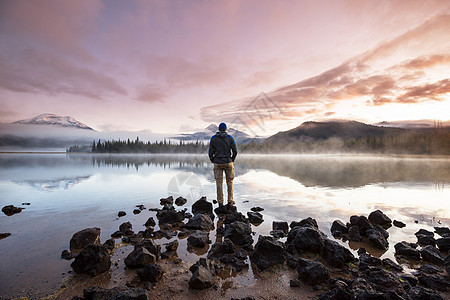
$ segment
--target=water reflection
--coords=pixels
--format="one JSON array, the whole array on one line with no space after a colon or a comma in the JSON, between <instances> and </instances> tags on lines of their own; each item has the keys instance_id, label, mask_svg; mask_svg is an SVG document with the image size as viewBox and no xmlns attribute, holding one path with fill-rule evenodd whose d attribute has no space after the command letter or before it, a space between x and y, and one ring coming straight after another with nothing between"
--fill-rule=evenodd
<instances>
[{"instance_id":1,"label":"water reflection","mask_svg":"<svg viewBox=\"0 0 450 300\"><path fill-rule=\"evenodd\" d=\"M66 177L46 180L32 180L16 181L12 181L15 183L28 185L38 190L49 192L51 192L62 189L66 190L80 183L84 180L88 179L92 176L78 176L80 177L64 178Z\"/></svg>"}]
</instances>

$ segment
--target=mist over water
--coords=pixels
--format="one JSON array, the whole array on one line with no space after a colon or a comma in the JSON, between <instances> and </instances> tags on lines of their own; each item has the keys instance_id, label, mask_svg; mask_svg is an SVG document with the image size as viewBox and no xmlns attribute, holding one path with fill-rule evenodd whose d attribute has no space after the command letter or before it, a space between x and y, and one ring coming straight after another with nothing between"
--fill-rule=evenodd
<instances>
[{"instance_id":1,"label":"mist over water","mask_svg":"<svg viewBox=\"0 0 450 300\"><path fill-rule=\"evenodd\" d=\"M0 232L9 232L13 235L0 240L0 295L11 296L27 295L42 296L57 288L70 269L70 262L60 259L61 251L69 248L69 240L74 233L84 228L97 226L101 228L101 242L106 241L122 222L131 221L135 232L143 230L145 221L156 213L145 210L136 216L132 212L136 205L144 204L146 208L160 208L159 199L169 195L186 197L188 201L186 205L176 209L189 208L201 196L205 195L211 202L215 197L215 183L211 164L206 155L119 155L41 154L0 154L0 207L10 204L26 208L20 213L12 216L0 215ZM264 223L251 228L257 235L268 235L272 228L272 221L297 221L310 216L318 220L319 228L329 236L331 223L337 219L347 223L351 215L367 215L375 209L380 209L392 219L400 220L408 225L402 229L390 227L390 249L386 252L373 252L374 255L393 258L393 247L399 240L416 241L414 234L420 227L431 231L433 226L450 226L450 208L448 204L450 197L450 160L446 158L429 158L366 156L306 155L240 155L235 163L235 198L238 210L245 213L255 206L263 207ZM198 258L197 254L186 251L186 240L181 240L177 255L185 261L195 262ZM354 250L362 245L338 241ZM119 209L127 212L126 217L116 218ZM215 232L211 231L210 239L215 242ZM156 243L163 244L169 240L161 239ZM21 206L22 202L30 202L30 206Z\"/></svg>"}]
</instances>

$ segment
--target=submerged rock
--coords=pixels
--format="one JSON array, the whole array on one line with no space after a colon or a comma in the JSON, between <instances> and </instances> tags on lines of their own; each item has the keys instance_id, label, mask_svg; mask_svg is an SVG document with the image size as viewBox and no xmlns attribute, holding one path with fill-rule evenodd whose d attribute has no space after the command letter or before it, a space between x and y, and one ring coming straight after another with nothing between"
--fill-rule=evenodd
<instances>
[{"instance_id":1,"label":"submerged rock","mask_svg":"<svg viewBox=\"0 0 450 300\"><path fill-rule=\"evenodd\" d=\"M394 220L393 223L393 225L399 228L403 228L407 225L406 224L400 221Z\"/></svg>"},{"instance_id":2,"label":"submerged rock","mask_svg":"<svg viewBox=\"0 0 450 300\"><path fill-rule=\"evenodd\" d=\"M254 212L257 212L264 211L264 208L260 207L252 207L250 210Z\"/></svg>"},{"instance_id":3,"label":"submerged rock","mask_svg":"<svg viewBox=\"0 0 450 300\"><path fill-rule=\"evenodd\" d=\"M164 209L160 211L157 212L157 217L160 224L173 224L180 223L183 221L184 217L184 212L182 211L176 211L173 207L169 209Z\"/></svg>"},{"instance_id":4,"label":"submerged rock","mask_svg":"<svg viewBox=\"0 0 450 300\"><path fill-rule=\"evenodd\" d=\"M173 198L174 197L170 196L166 198L161 198L160 200L160 204L161 206L168 205L173 205Z\"/></svg>"},{"instance_id":5,"label":"submerged rock","mask_svg":"<svg viewBox=\"0 0 450 300\"><path fill-rule=\"evenodd\" d=\"M226 224L225 227L224 237L229 239L235 244L241 246L250 245L253 243L253 239L251 233L252 233L250 225L246 223L238 221L236 221L230 224Z\"/></svg>"},{"instance_id":6,"label":"submerged rock","mask_svg":"<svg viewBox=\"0 0 450 300\"><path fill-rule=\"evenodd\" d=\"M118 213L118 217L121 217L126 215L126 212L124 211L119 211Z\"/></svg>"},{"instance_id":7,"label":"submerged rock","mask_svg":"<svg viewBox=\"0 0 450 300\"><path fill-rule=\"evenodd\" d=\"M90 244L83 249L75 258L74 262L72 262L71 266L76 273L83 273L88 274L92 276L96 276L109 270L111 263L110 257L108 249L102 245L98 245Z\"/></svg>"},{"instance_id":8,"label":"submerged rock","mask_svg":"<svg viewBox=\"0 0 450 300\"><path fill-rule=\"evenodd\" d=\"M276 240L272 237L260 235L258 240L253 251L250 256L250 260L257 266L259 270L264 270L272 266L277 264L282 263L286 260L286 251L285 247L283 243Z\"/></svg>"},{"instance_id":9,"label":"submerged rock","mask_svg":"<svg viewBox=\"0 0 450 300\"><path fill-rule=\"evenodd\" d=\"M369 214L368 219L371 223L375 225L379 225L384 228L386 229L392 226L392 222L390 218L385 215L381 210L375 210Z\"/></svg>"},{"instance_id":10,"label":"submerged rock","mask_svg":"<svg viewBox=\"0 0 450 300\"><path fill-rule=\"evenodd\" d=\"M100 235L101 229L97 227L93 227L95 228L87 228L83 230L76 232L72 237L70 241L70 247L71 251L76 251L82 249L88 245L93 244L99 244L100 242Z\"/></svg>"},{"instance_id":11,"label":"submerged rock","mask_svg":"<svg viewBox=\"0 0 450 300\"><path fill-rule=\"evenodd\" d=\"M249 218L250 223L257 224L259 224L263 222L263 215L257 212L247 212L248 220Z\"/></svg>"},{"instance_id":12,"label":"submerged rock","mask_svg":"<svg viewBox=\"0 0 450 300\"><path fill-rule=\"evenodd\" d=\"M67 250L63 250L61 254L61 258L63 259L70 260L76 257L76 255Z\"/></svg>"},{"instance_id":13,"label":"submerged rock","mask_svg":"<svg viewBox=\"0 0 450 300\"><path fill-rule=\"evenodd\" d=\"M214 227L213 221L211 219L208 214L195 214L184 226L185 228L190 229L210 230Z\"/></svg>"},{"instance_id":14,"label":"submerged rock","mask_svg":"<svg viewBox=\"0 0 450 300\"><path fill-rule=\"evenodd\" d=\"M12 205L7 205L2 208L2 211L5 215L10 216L11 216L17 213L19 213L25 208L16 207Z\"/></svg>"},{"instance_id":15,"label":"submerged rock","mask_svg":"<svg viewBox=\"0 0 450 300\"><path fill-rule=\"evenodd\" d=\"M182 206L187 203L187 199L184 198L180 196L181 197L179 197L175 200L175 204L178 206Z\"/></svg>"},{"instance_id":16,"label":"submerged rock","mask_svg":"<svg viewBox=\"0 0 450 300\"><path fill-rule=\"evenodd\" d=\"M0 233L0 239L3 239L10 236L12 234L10 233Z\"/></svg>"}]
</instances>

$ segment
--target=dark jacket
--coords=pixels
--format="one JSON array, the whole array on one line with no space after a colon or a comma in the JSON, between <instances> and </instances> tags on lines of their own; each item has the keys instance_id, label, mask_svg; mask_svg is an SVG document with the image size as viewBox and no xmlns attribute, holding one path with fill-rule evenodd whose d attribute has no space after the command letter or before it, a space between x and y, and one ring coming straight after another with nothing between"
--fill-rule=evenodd
<instances>
[{"instance_id":1,"label":"dark jacket","mask_svg":"<svg viewBox=\"0 0 450 300\"><path fill-rule=\"evenodd\" d=\"M211 138L209 146L209 157L211 162L220 164L225 163L234 162L237 155L237 149L236 144L232 136L228 135L226 131L219 131Z\"/></svg>"}]
</instances>

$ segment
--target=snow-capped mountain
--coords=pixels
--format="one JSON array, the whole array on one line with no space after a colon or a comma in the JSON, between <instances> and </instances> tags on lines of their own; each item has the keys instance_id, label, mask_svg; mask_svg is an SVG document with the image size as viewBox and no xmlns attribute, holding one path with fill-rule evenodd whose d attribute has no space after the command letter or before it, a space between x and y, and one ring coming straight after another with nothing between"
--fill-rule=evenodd
<instances>
[{"instance_id":1,"label":"snow-capped mountain","mask_svg":"<svg viewBox=\"0 0 450 300\"><path fill-rule=\"evenodd\" d=\"M176 139L187 140L196 141L194 140L205 141L209 141L214 134L218 131L218 126L214 124L211 124L201 131L196 132L191 134L181 134L181 137L175 137ZM257 139L252 138L244 132L237 130L233 128L228 128L227 131L235 140L239 144L245 144L255 140Z\"/></svg>"},{"instance_id":2,"label":"snow-capped mountain","mask_svg":"<svg viewBox=\"0 0 450 300\"><path fill-rule=\"evenodd\" d=\"M41 125L52 125L64 127L78 128L80 129L95 130L85 124L78 121L72 117L68 116L59 116L55 114L49 113L44 113L30 119L26 119L13 122L13 124Z\"/></svg>"}]
</instances>

